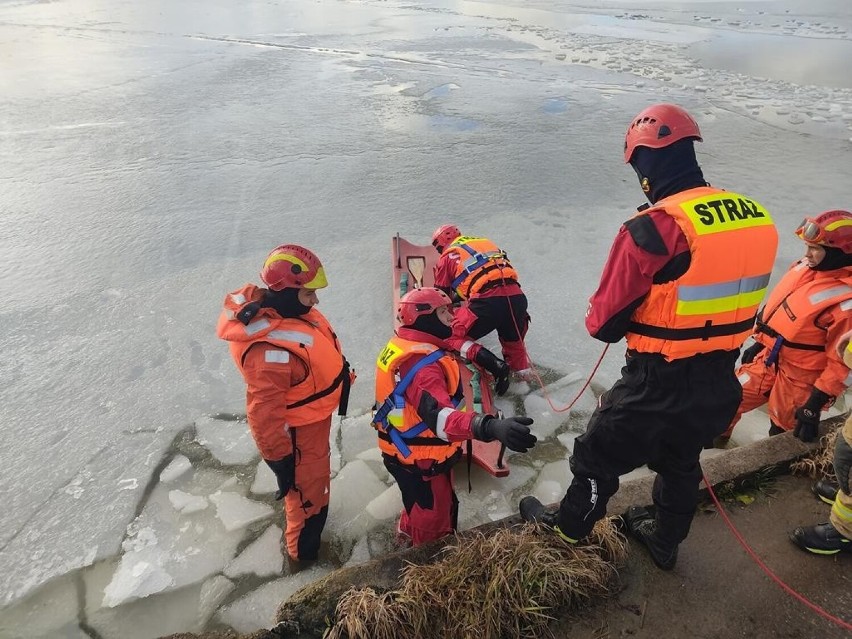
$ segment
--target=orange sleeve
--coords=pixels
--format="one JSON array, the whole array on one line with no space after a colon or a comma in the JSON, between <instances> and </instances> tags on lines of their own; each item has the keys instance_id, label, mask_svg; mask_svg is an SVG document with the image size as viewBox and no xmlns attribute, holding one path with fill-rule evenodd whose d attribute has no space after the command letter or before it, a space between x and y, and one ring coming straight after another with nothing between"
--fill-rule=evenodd
<instances>
[{"instance_id":1,"label":"orange sleeve","mask_svg":"<svg viewBox=\"0 0 852 639\"><path fill-rule=\"evenodd\" d=\"M838 351L838 345L843 339L848 339L847 335L852 329L852 311L843 310L840 304L832 308L818 319L818 325L826 327L826 350L827 365L814 384L817 388L830 395L837 397L845 392L849 384L850 371L844 362L841 355Z\"/></svg>"},{"instance_id":2,"label":"orange sleeve","mask_svg":"<svg viewBox=\"0 0 852 639\"><path fill-rule=\"evenodd\" d=\"M286 395L291 385L294 365L298 365L298 360L285 350L266 343L258 343L248 350L244 359L243 370L247 385L246 403L248 424L257 447L263 458L272 461L277 461L292 453L292 444L287 423Z\"/></svg>"}]
</instances>

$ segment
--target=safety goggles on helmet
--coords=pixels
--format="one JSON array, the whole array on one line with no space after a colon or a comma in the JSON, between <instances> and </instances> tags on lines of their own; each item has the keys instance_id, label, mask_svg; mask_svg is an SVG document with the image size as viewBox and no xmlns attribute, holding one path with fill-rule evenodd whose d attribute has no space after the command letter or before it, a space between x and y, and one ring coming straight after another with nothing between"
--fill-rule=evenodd
<instances>
[{"instance_id":1,"label":"safety goggles on helmet","mask_svg":"<svg viewBox=\"0 0 852 639\"><path fill-rule=\"evenodd\" d=\"M824 229L816 222L810 218L804 218L795 231L798 236L802 239L809 242L817 243L826 236Z\"/></svg>"},{"instance_id":2,"label":"safety goggles on helmet","mask_svg":"<svg viewBox=\"0 0 852 639\"><path fill-rule=\"evenodd\" d=\"M807 217L800 223L795 232L798 237L805 241L839 249L846 253L852 252L852 213L839 209L824 212L814 217Z\"/></svg>"}]
</instances>

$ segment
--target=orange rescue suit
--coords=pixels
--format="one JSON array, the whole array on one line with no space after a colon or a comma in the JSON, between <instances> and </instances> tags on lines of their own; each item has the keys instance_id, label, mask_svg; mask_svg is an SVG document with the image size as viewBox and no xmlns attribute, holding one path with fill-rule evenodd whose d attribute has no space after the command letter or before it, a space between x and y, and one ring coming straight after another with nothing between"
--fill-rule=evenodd
<instances>
[{"instance_id":1,"label":"orange rescue suit","mask_svg":"<svg viewBox=\"0 0 852 639\"><path fill-rule=\"evenodd\" d=\"M660 210L673 217L683 232L689 245L691 260L687 272L676 280L652 285L650 292L634 313L626 336L628 349L644 353L660 353L670 361L718 350L737 350L752 331L755 315L767 289L778 243L777 231L769 214L760 204L739 194L710 187L697 187L658 201L654 207L638 214L645 215L652 210ZM741 250L744 244L751 248L746 254ZM743 256L733 260L732 255Z\"/></svg>"},{"instance_id":2,"label":"orange rescue suit","mask_svg":"<svg viewBox=\"0 0 852 639\"><path fill-rule=\"evenodd\" d=\"M286 429L315 423L330 417L340 402L343 376L349 374L336 336L326 318L315 308L296 318L282 318L270 308L259 307L247 325L238 319L248 304L257 304L262 300L263 290L253 285L249 285L228 295L217 326L217 335L228 342L232 357L247 383L247 417L259 449L265 459L276 460L291 453L289 437L285 437ZM261 390L254 388L252 373L243 366L248 352L254 346L263 343L276 348L267 350L265 357L270 367L259 373L265 376ZM290 374L281 380L273 374L275 364L289 364ZM282 390L279 401L270 401L269 393L277 386Z\"/></svg>"},{"instance_id":3,"label":"orange rescue suit","mask_svg":"<svg viewBox=\"0 0 852 639\"><path fill-rule=\"evenodd\" d=\"M776 359L780 367L794 367L800 371L796 376L802 382L812 384L827 394L836 397L844 393L849 384L849 371L837 354L837 345L843 335L852 329L852 266L830 271L817 271L808 267L804 259L793 265L770 294L765 305L758 315L754 339L764 345L768 354L778 342Z\"/></svg>"}]
</instances>

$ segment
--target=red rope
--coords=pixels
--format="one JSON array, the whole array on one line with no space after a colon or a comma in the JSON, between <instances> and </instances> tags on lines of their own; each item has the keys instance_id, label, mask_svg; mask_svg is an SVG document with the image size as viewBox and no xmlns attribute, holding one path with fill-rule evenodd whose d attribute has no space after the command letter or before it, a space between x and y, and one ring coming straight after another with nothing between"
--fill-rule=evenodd
<instances>
[{"instance_id":1,"label":"red rope","mask_svg":"<svg viewBox=\"0 0 852 639\"><path fill-rule=\"evenodd\" d=\"M720 514L734 536L750 557L755 561L765 574L787 593L824 618L845 629L852 630L851 624L829 613L794 590L779 578L757 555L735 527L717 497L707 476L703 473L703 480L708 489L710 495Z\"/></svg>"}]
</instances>

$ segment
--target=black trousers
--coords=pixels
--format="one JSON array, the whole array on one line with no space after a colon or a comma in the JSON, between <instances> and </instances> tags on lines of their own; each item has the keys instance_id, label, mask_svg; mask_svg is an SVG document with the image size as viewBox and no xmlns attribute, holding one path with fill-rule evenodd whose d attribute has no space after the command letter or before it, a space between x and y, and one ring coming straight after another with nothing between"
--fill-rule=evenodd
<instances>
[{"instance_id":1,"label":"black trousers","mask_svg":"<svg viewBox=\"0 0 852 639\"><path fill-rule=\"evenodd\" d=\"M492 331L496 330L501 341L514 342L523 338L527 331L529 317L527 312L528 304L526 296L522 294L505 297L495 297L477 298L470 300L468 304L471 311L477 318L468 331L468 336L475 340L481 338Z\"/></svg>"},{"instance_id":2,"label":"black trousers","mask_svg":"<svg viewBox=\"0 0 852 639\"><path fill-rule=\"evenodd\" d=\"M619 477L644 464L657 473L652 496L656 509L658 534L664 542L675 545L687 537L698 499L699 484L702 476L699 457L704 445L727 428L741 401L742 389L734 373L738 351L716 351L670 362L655 354L629 354L620 380L601 397L600 404L591 417L585 433L577 438L570 464L574 477L560 505L559 526L567 536L578 539L588 535L595 523L606 514L607 502L618 489Z\"/></svg>"}]
</instances>

